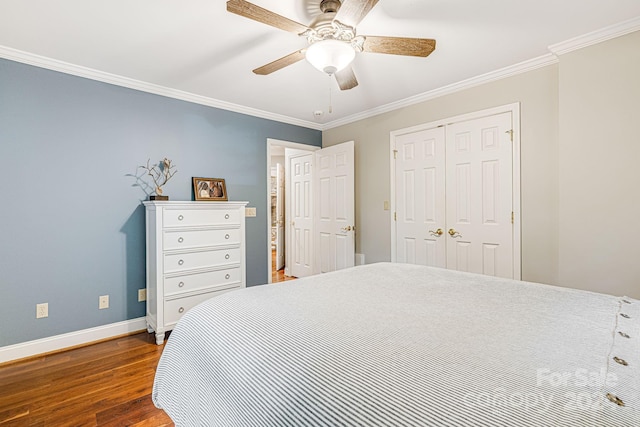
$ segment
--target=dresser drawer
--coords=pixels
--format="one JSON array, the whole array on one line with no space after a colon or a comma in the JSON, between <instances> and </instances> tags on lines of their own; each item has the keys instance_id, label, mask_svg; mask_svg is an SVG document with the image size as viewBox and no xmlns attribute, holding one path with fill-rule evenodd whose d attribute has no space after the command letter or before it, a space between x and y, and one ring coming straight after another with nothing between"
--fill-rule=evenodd
<instances>
[{"instance_id":1,"label":"dresser drawer","mask_svg":"<svg viewBox=\"0 0 640 427\"><path fill-rule=\"evenodd\" d=\"M165 326L172 326L190 309L203 302L211 298L237 288L228 289L181 298L170 300L166 300L164 304L164 312Z\"/></svg>"},{"instance_id":2,"label":"dresser drawer","mask_svg":"<svg viewBox=\"0 0 640 427\"><path fill-rule=\"evenodd\" d=\"M240 223L240 212L236 209L165 209L163 212L163 223L165 227L182 227L218 225L235 225Z\"/></svg>"},{"instance_id":3,"label":"dresser drawer","mask_svg":"<svg viewBox=\"0 0 640 427\"><path fill-rule=\"evenodd\" d=\"M220 266L229 264L240 263L240 248L233 248L231 249L201 251L176 254L164 254L164 274L168 273L210 267Z\"/></svg>"},{"instance_id":4,"label":"dresser drawer","mask_svg":"<svg viewBox=\"0 0 640 427\"><path fill-rule=\"evenodd\" d=\"M240 243L240 229L234 229L210 230L176 231L170 231L164 232L164 249L169 250L185 248L191 248L232 244L236 244Z\"/></svg>"},{"instance_id":5,"label":"dresser drawer","mask_svg":"<svg viewBox=\"0 0 640 427\"><path fill-rule=\"evenodd\" d=\"M182 293L210 288L212 290L227 287L241 282L241 269L238 267L228 269L202 273L181 275L177 277L164 278L164 291L166 296L171 296Z\"/></svg>"}]
</instances>

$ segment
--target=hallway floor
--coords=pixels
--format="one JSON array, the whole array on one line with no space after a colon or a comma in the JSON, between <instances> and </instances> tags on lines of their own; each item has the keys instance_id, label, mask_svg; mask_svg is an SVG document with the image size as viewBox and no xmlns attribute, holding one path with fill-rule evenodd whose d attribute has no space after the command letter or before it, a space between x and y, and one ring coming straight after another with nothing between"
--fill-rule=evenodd
<instances>
[{"instance_id":1,"label":"hallway floor","mask_svg":"<svg viewBox=\"0 0 640 427\"><path fill-rule=\"evenodd\" d=\"M295 280L296 278L297 277L289 276L285 276L284 272L284 268L281 269L276 271L275 269L276 263L275 264L276 255L276 251L272 249L272 283L274 283L291 280Z\"/></svg>"}]
</instances>

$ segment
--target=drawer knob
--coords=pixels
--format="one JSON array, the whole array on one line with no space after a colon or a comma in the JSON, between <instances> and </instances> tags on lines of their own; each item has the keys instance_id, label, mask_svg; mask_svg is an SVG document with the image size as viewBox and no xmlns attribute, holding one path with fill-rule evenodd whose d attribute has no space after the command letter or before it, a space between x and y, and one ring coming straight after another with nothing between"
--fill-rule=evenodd
<instances>
[{"instance_id":1,"label":"drawer knob","mask_svg":"<svg viewBox=\"0 0 640 427\"><path fill-rule=\"evenodd\" d=\"M230 274L226 274L225 276L225 280L226 278L227 280L230 278Z\"/></svg>"},{"instance_id":2,"label":"drawer knob","mask_svg":"<svg viewBox=\"0 0 640 427\"><path fill-rule=\"evenodd\" d=\"M225 239L229 239L230 237L229 233L228 235L227 233L225 236Z\"/></svg>"},{"instance_id":3,"label":"drawer knob","mask_svg":"<svg viewBox=\"0 0 640 427\"><path fill-rule=\"evenodd\" d=\"M184 308L182 307L180 307L178 311L179 313L183 313L184 312Z\"/></svg>"},{"instance_id":4,"label":"drawer knob","mask_svg":"<svg viewBox=\"0 0 640 427\"><path fill-rule=\"evenodd\" d=\"M179 215L178 218L179 221L182 221L184 219L183 215Z\"/></svg>"},{"instance_id":5,"label":"drawer knob","mask_svg":"<svg viewBox=\"0 0 640 427\"><path fill-rule=\"evenodd\" d=\"M181 289L184 285L184 282L181 281L181 283L180 281L178 285Z\"/></svg>"},{"instance_id":6,"label":"drawer knob","mask_svg":"<svg viewBox=\"0 0 640 427\"><path fill-rule=\"evenodd\" d=\"M183 265L184 264L184 260L180 259L178 262L178 265Z\"/></svg>"},{"instance_id":7,"label":"drawer knob","mask_svg":"<svg viewBox=\"0 0 640 427\"><path fill-rule=\"evenodd\" d=\"M228 219L230 218L230 215L229 214L225 214L225 217L223 218Z\"/></svg>"},{"instance_id":8,"label":"drawer knob","mask_svg":"<svg viewBox=\"0 0 640 427\"><path fill-rule=\"evenodd\" d=\"M226 254L225 257L226 261L227 260L230 258L230 254Z\"/></svg>"},{"instance_id":9,"label":"drawer knob","mask_svg":"<svg viewBox=\"0 0 640 427\"><path fill-rule=\"evenodd\" d=\"M179 243L182 243L184 241L183 237L179 237L178 240Z\"/></svg>"}]
</instances>

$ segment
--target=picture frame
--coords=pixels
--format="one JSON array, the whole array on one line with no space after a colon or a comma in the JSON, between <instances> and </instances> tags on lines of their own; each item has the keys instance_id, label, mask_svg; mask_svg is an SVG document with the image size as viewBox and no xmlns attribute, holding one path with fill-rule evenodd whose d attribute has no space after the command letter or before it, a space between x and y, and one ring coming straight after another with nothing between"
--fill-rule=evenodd
<instances>
[{"instance_id":1,"label":"picture frame","mask_svg":"<svg viewBox=\"0 0 640 427\"><path fill-rule=\"evenodd\" d=\"M193 177L193 186L194 200L199 201L227 201L228 197L226 187L225 180L220 178L215 178Z\"/></svg>"}]
</instances>

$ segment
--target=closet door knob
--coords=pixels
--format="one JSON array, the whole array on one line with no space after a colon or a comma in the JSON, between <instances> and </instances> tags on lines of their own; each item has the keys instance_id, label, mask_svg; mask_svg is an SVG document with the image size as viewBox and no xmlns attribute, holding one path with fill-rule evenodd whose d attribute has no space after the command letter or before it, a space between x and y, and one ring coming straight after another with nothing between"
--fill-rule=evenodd
<instances>
[{"instance_id":1,"label":"closet door knob","mask_svg":"<svg viewBox=\"0 0 640 427\"><path fill-rule=\"evenodd\" d=\"M461 237L461 234L454 229L452 228L448 230L448 234L452 237Z\"/></svg>"},{"instance_id":2,"label":"closet door knob","mask_svg":"<svg viewBox=\"0 0 640 427\"><path fill-rule=\"evenodd\" d=\"M434 231L435 230L429 230L427 231L433 235L441 236L444 233L442 229L440 228L438 228L438 229Z\"/></svg>"}]
</instances>

